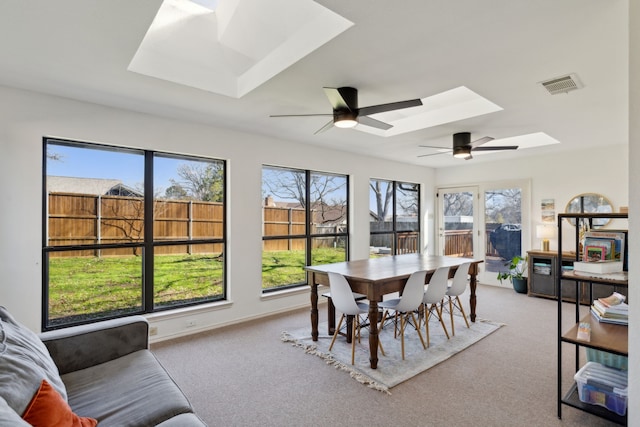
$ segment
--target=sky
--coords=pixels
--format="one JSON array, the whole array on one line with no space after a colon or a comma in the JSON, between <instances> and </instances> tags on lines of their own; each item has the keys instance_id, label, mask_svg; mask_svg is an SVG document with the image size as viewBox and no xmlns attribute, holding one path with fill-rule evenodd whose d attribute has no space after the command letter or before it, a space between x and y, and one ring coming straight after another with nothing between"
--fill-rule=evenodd
<instances>
[{"instance_id":1,"label":"sky","mask_svg":"<svg viewBox=\"0 0 640 427\"><path fill-rule=\"evenodd\" d=\"M142 152L124 152L70 147L62 145L49 145L49 154L54 154L61 156L59 160L47 159L47 175L60 176L90 178L117 179L121 181L127 186L133 188L141 188L143 183L144 159ZM161 157L156 157L154 164L154 175L155 187L164 190L170 186L169 178L179 179L176 170L178 165L187 162L187 160Z\"/></svg>"}]
</instances>

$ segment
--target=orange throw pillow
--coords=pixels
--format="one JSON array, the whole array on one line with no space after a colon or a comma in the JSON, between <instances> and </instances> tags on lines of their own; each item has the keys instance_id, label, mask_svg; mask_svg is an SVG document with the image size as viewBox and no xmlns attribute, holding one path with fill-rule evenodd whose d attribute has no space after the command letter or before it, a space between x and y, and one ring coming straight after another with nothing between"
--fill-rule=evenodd
<instances>
[{"instance_id":1,"label":"orange throw pillow","mask_svg":"<svg viewBox=\"0 0 640 427\"><path fill-rule=\"evenodd\" d=\"M96 419L84 417L80 417L74 413L68 404L62 397L47 381L43 379L39 389L36 393L27 407L22 417L27 422L35 427L95 427L98 423Z\"/></svg>"}]
</instances>

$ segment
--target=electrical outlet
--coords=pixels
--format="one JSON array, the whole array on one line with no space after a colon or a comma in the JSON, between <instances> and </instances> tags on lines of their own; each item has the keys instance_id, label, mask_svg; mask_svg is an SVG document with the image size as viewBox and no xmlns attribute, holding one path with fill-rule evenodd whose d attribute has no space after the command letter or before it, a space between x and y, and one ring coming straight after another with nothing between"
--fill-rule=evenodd
<instances>
[{"instance_id":1,"label":"electrical outlet","mask_svg":"<svg viewBox=\"0 0 640 427\"><path fill-rule=\"evenodd\" d=\"M188 320L186 324L187 329L188 328L195 327L196 325L196 321L194 320Z\"/></svg>"},{"instance_id":2,"label":"electrical outlet","mask_svg":"<svg viewBox=\"0 0 640 427\"><path fill-rule=\"evenodd\" d=\"M151 326L149 329L149 334L150 336L154 336L158 334L158 330L157 326Z\"/></svg>"}]
</instances>

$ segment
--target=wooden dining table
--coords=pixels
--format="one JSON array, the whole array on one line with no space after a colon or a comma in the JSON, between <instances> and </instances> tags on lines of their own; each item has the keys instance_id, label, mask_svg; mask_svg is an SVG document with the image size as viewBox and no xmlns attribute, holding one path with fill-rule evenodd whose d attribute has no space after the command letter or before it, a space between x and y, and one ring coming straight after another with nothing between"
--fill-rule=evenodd
<instances>
[{"instance_id":1,"label":"wooden dining table","mask_svg":"<svg viewBox=\"0 0 640 427\"><path fill-rule=\"evenodd\" d=\"M484 261L467 258L416 254L405 254L392 256L351 261L306 267L308 274L308 280L311 290L311 335L314 342L318 340L318 285L329 286L328 272L334 272L342 274L348 281L352 291L366 295L369 302L369 315L370 331L369 335L370 365L372 369L376 369L378 362L378 302L382 300L384 295L402 291L407 280L414 271L427 270L427 282L434 271L440 267L450 267L450 276L453 275L458 266L466 262L472 262L469 272L470 278L470 320L475 323L476 315L476 295L478 264Z\"/></svg>"}]
</instances>

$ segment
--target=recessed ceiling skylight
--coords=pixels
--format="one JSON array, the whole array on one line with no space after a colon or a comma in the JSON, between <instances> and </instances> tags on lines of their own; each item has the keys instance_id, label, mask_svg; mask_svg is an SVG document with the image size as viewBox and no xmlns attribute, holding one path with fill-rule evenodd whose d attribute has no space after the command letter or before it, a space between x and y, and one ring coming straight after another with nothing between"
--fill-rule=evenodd
<instances>
[{"instance_id":1,"label":"recessed ceiling skylight","mask_svg":"<svg viewBox=\"0 0 640 427\"><path fill-rule=\"evenodd\" d=\"M456 88L422 99L423 106L415 107L372 115L371 117L394 126L387 130L383 130L362 125L358 125L355 129L385 137L392 136L440 125L502 110L502 108L463 86Z\"/></svg>"},{"instance_id":2,"label":"recessed ceiling skylight","mask_svg":"<svg viewBox=\"0 0 640 427\"><path fill-rule=\"evenodd\" d=\"M511 146L513 145L518 146L518 150L526 149L548 145L557 144L561 142L543 132L536 132L534 133L499 139L495 139L482 145L484 147L490 147ZM500 152L484 151L473 151L473 157L488 154L495 154Z\"/></svg>"},{"instance_id":3,"label":"recessed ceiling skylight","mask_svg":"<svg viewBox=\"0 0 640 427\"><path fill-rule=\"evenodd\" d=\"M237 98L241 97L351 27L353 23L311 0L168 0L164 0L157 14L129 66L130 71Z\"/></svg>"}]
</instances>

